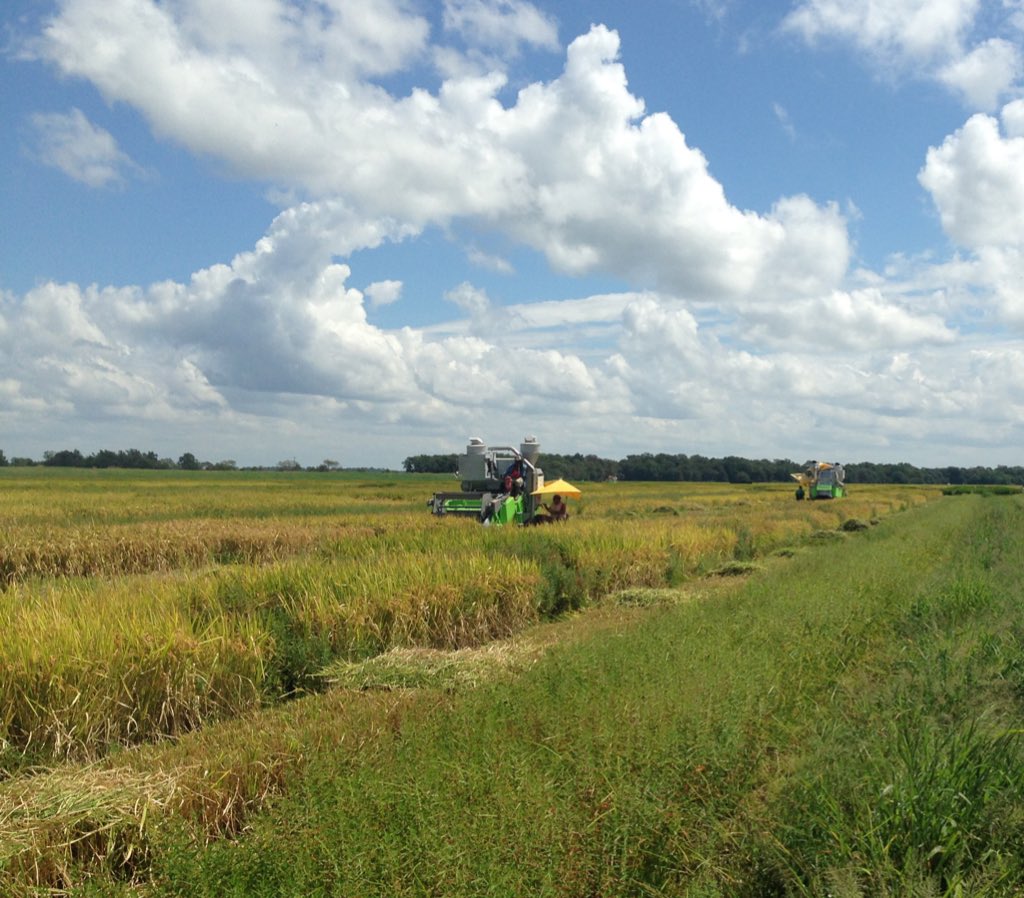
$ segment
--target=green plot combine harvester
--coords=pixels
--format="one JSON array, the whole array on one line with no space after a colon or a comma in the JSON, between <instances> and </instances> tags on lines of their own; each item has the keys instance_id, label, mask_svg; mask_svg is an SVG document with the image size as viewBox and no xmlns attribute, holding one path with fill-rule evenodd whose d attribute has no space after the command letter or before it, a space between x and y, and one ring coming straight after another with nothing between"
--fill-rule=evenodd
<instances>
[{"instance_id":1,"label":"green plot combine harvester","mask_svg":"<svg viewBox=\"0 0 1024 898\"><path fill-rule=\"evenodd\" d=\"M520 524L532 521L537 505L537 498L531 494L544 487L544 473L537 465L540 447L535 437L526 437L517 449L503 446L489 447L476 437L471 439L464 454L459 455L457 476L461 479L461 491L436 493L428 503L433 514L472 516L484 523L493 525Z\"/></svg>"},{"instance_id":2,"label":"green plot combine harvester","mask_svg":"<svg viewBox=\"0 0 1024 898\"><path fill-rule=\"evenodd\" d=\"M845 473L843 466L839 463L813 462L802 471L790 474L799 484L796 493L797 500L807 499L825 499L840 498L846 496L846 489L844 481Z\"/></svg>"}]
</instances>

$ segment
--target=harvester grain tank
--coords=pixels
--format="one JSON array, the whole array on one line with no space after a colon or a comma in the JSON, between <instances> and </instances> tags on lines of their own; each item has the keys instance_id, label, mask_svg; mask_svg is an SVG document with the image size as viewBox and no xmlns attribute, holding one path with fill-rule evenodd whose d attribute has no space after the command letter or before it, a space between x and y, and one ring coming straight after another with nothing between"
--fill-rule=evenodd
<instances>
[{"instance_id":1,"label":"harvester grain tank","mask_svg":"<svg viewBox=\"0 0 1024 898\"><path fill-rule=\"evenodd\" d=\"M805 498L812 499L827 499L840 498L846 496L846 489L844 481L845 473L843 466L838 462L831 463L816 461L806 467L803 471L790 474L799 485L796 491L796 498L800 500Z\"/></svg>"},{"instance_id":2,"label":"harvester grain tank","mask_svg":"<svg viewBox=\"0 0 1024 898\"><path fill-rule=\"evenodd\" d=\"M527 522L533 518L537 500L531 493L544 487L544 475L538 464L540 445L535 437L527 436L517 449L509 446L488 446L480 438L471 438L464 453L458 456L457 475L460 481L461 490L435 493L429 504L434 515L454 514L475 517L484 523L496 525Z\"/></svg>"}]
</instances>

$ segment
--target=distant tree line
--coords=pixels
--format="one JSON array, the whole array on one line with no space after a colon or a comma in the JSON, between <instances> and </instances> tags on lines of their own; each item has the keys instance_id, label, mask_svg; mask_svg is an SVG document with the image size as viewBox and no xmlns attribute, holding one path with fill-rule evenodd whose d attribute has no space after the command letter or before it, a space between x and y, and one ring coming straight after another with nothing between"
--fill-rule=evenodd
<instances>
[{"instance_id":1,"label":"distant tree line","mask_svg":"<svg viewBox=\"0 0 1024 898\"><path fill-rule=\"evenodd\" d=\"M113 467L133 469L164 469L176 467L172 460L159 458L155 452L144 452L138 449L120 450L101 450L91 455L83 455L78 449L66 450L44 452L43 466L55 467L109 468Z\"/></svg>"},{"instance_id":2,"label":"distant tree line","mask_svg":"<svg viewBox=\"0 0 1024 898\"><path fill-rule=\"evenodd\" d=\"M699 455L648 453L629 455L617 461L593 455L542 453L541 463L548 481L557 478L592 482L613 479L636 481L697 481L738 483L789 482L791 473L805 468L811 461L800 463L787 459L747 459L735 456L716 458ZM949 484L956 485L1024 485L1024 466L917 467L908 463L883 463L862 462L844 464L847 483ZM103 450L87 455L76 449L45 452L41 462L25 457L8 457L0 449L0 467L38 465L60 467L229 471L239 467L234 460L201 461L191 452L184 453L177 460L159 457L155 452L137 450ZM403 468L408 473L456 473L458 454L415 454L404 459ZM274 466L249 468L245 470L311 471L326 472L341 470L340 462L326 458L320 464L304 467L293 458L280 461Z\"/></svg>"},{"instance_id":3,"label":"distant tree line","mask_svg":"<svg viewBox=\"0 0 1024 898\"><path fill-rule=\"evenodd\" d=\"M232 470L237 467L233 459L214 463L201 462L191 453L185 453L176 461L170 458L161 458L154 452L135 449L121 450L100 450L95 453L86 455L77 449L47 450L43 456L42 465L51 467L108 468L163 470L179 469L184 470Z\"/></svg>"},{"instance_id":4,"label":"distant tree line","mask_svg":"<svg viewBox=\"0 0 1024 898\"><path fill-rule=\"evenodd\" d=\"M636 481L671 481L748 483L791 482L791 473L804 469L813 459L798 463L790 459L750 459L734 456L719 458L683 454L649 453L630 455L617 461L592 455L543 453L539 462L548 480L560 477L573 481L599 481L613 479ZM861 463L844 464L847 483L952 484L1024 484L1024 466L920 468L906 463ZM453 454L417 455L406 458L403 464L404 470L411 473L456 473L458 455Z\"/></svg>"},{"instance_id":5,"label":"distant tree line","mask_svg":"<svg viewBox=\"0 0 1024 898\"><path fill-rule=\"evenodd\" d=\"M53 467L144 469L154 470L231 471L240 469L235 460L227 459L214 462L199 460L192 452L185 452L177 460L159 457L156 452L135 449L123 450L101 450L93 454L84 455L79 449L44 451L42 462L24 457L7 458L4 452L0 449L0 467L11 466L34 466L38 465ZM294 459L287 459L270 468L260 467L245 470L316 471L325 472L340 470L339 461L325 458L319 465L304 468Z\"/></svg>"},{"instance_id":6,"label":"distant tree line","mask_svg":"<svg viewBox=\"0 0 1024 898\"><path fill-rule=\"evenodd\" d=\"M600 458L594 454L584 455L578 453L571 455L563 455L552 453L544 453L541 458L541 465L548 481L559 477L589 481L600 481L619 477L621 462ZM403 469L409 473L457 473L458 456L455 452L448 454L424 454L407 457L403 463Z\"/></svg>"},{"instance_id":7,"label":"distant tree line","mask_svg":"<svg viewBox=\"0 0 1024 898\"><path fill-rule=\"evenodd\" d=\"M423 454L407 457L403 463L403 470L408 473L420 473L441 474L448 473L455 474L457 470L457 462L458 456L455 452L448 454Z\"/></svg>"},{"instance_id":8,"label":"distant tree line","mask_svg":"<svg viewBox=\"0 0 1024 898\"><path fill-rule=\"evenodd\" d=\"M562 478L569 480L592 481L602 481L612 479L621 479L621 462L601 458L592 454L583 455L578 453L570 455L543 453L539 461L547 480Z\"/></svg>"},{"instance_id":9,"label":"distant tree line","mask_svg":"<svg viewBox=\"0 0 1024 898\"><path fill-rule=\"evenodd\" d=\"M644 454L629 456L619 463L619 478L629 480L654 480L714 481L736 483L765 482L786 482L791 480L790 474L808 466L813 460L797 463L790 459L748 459L732 456L721 458L708 458L698 455ZM846 483L951 484L1024 484L1024 466L999 466L995 468L980 466L966 468L953 466L935 468L919 467L906 463L883 463L861 462L844 464Z\"/></svg>"}]
</instances>

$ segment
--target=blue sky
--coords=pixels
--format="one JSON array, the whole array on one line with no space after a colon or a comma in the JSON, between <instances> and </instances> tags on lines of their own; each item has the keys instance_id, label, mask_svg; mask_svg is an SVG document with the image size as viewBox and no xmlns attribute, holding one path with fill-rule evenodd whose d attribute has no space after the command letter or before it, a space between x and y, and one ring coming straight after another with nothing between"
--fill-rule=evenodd
<instances>
[{"instance_id":1,"label":"blue sky","mask_svg":"<svg viewBox=\"0 0 1024 898\"><path fill-rule=\"evenodd\" d=\"M250 464L337 459L347 465L399 466L405 455L458 450L471 435L504 445L535 434L547 450L620 456L641 451L947 464L1021 464L1024 342L1024 0L664 0L634 3L500 0L15 0L4 5L0 46L0 228L0 449L37 458L49 449L135 448Z\"/></svg>"}]
</instances>

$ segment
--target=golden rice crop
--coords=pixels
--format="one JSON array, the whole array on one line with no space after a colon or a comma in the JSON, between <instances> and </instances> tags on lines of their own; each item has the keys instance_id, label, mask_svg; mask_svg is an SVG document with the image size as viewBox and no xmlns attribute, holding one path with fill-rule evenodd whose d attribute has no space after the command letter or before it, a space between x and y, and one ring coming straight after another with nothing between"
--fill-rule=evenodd
<instances>
[{"instance_id":1,"label":"golden rice crop","mask_svg":"<svg viewBox=\"0 0 1024 898\"><path fill-rule=\"evenodd\" d=\"M367 527L322 519L280 519L258 520L217 518L102 526L36 527L13 528L0 533L0 586L34 577L41 578L108 576L173 570L228 563L259 564L315 550L320 546L367 534Z\"/></svg>"},{"instance_id":2,"label":"golden rice crop","mask_svg":"<svg viewBox=\"0 0 1024 898\"><path fill-rule=\"evenodd\" d=\"M207 620L200 630L164 590L138 588L138 581L125 580L102 589L64 584L35 591L17 587L0 594L0 627L7 636L0 644L0 744L55 757L95 757L114 744L129 744L195 729L209 718L238 712L259 702L265 635L244 623Z\"/></svg>"},{"instance_id":3,"label":"golden rice crop","mask_svg":"<svg viewBox=\"0 0 1024 898\"><path fill-rule=\"evenodd\" d=\"M359 558L313 558L258 567L239 565L182 579L178 577L56 582L41 588L22 583L0 594L0 624L9 636L0 647L0 739L18 749L46 756L95 757L114 744L128 744L194 729L207 720L234 714L273 698L268 672L288 650L325 647L326 657L373 654L392 646L422 645L449 648L474 645L512 632L538 617L534 602L540 575L536 564L511 556L488 557L435 552L382 552L367 545Z\"/></svg>"},{"instance_id":4,"label":"golden rice crop","mask_svg":"<svg viewBox=\"0 0 1024 898\"><path fill-rule=\"evenodd\" d=\"M237 567L191 582L188 600L195 614L202 617L255 616L262 611L280 612L290 621L321 634L341 654L357 649L379 651L394 645L422 645L451 648L474 644L512 631L537 615L532 602L539 575L536 566L511 556L494 558L459 552L457 545L437 546L434 551L388 551L365 543L358 557L294 560L260 568Z\"/></svg>"}]
</instances>

